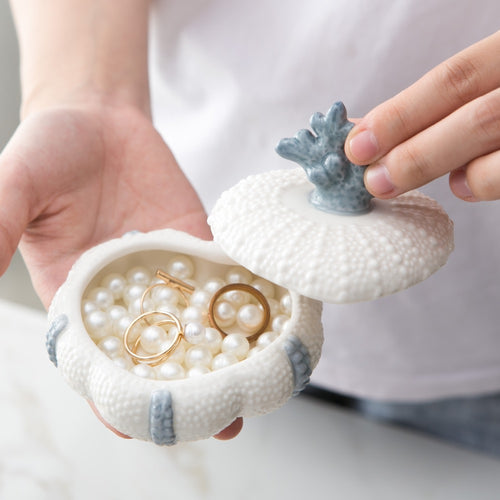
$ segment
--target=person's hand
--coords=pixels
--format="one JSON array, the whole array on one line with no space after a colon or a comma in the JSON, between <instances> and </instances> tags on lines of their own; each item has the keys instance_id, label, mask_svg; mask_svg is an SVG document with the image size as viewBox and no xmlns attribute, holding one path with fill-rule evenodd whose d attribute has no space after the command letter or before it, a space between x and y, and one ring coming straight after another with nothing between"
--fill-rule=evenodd
<instances>
[{"instance_id":1,"label":"person's hand","mask_svg":"<svg viewBox=\"0 0 500 500\"><path fill-rule=\"evenodd\" d=\"M396 96L370 111L352 130L347 139L345 148L348 158L354 163L368 166L365 173L365 185L374 196L381 198L391 198L419 186L450 172L450 188L457 197L467 201L492 200L500 199L500 31L468 48L436 67L414 84Z\"/></svg>"},{"instance_id":2,"label":"person's hand","mask_svg":"<svg viewBox=\"0 0 500 500\"><path fill-rule=\"evenodd\" d=\"M23 121L0 157L0 273L6 269L18 243L35 287L44 305L48 306L57 288L61 285L73 263L83 251L105 240L122 235L129 230L145 231L166 227L183 230L201 238L210 239L211 234L206 222L206 214L195 192L177 164L171 152L154 128L148 117L133 107L115 107L100 103L48 109L32 114ZM241 418L220 434L223 439L234 437L241 428Z\"/></svg>"}]
</instances>

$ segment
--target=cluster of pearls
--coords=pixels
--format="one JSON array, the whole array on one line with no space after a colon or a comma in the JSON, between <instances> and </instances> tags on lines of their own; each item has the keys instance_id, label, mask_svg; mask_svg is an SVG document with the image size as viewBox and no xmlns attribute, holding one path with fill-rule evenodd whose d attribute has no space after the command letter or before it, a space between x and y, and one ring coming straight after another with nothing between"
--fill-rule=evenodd
<instances>
[{"instance_id":1,"label":"cluster of pearls","mask_svg":"<svg viewBox=\"0 0 500 500\"><path fill-rule=\"evenodd\" d=\"M194 263L188 256L178 254L172 257L164 268L170 275L186 282L195 289L191 294L184 294L181 290L169 286L154 276L154 272L142 266L134 267L124 274L112 273L105 276L98 286L88 291L82 302L82 315L89 335L101 350L118 365L141 377L166 380L180 379L204 374L230 366L253 355L266 347L276 339L286 326L291 316L291 300L290 295L264 279L255 276L243 267L229 267L223 278L215 276L205 280L196 280ZM144 363L136 363L126 351L123 338L130 325L144 311L155 311L174 314L183 324L183 336L179 344L165 360L155 366ZM169 347L176 338L177 332L176 327L170 324L161 325L155 321L151 324L143 322L136 329L137 354L143 356L153 355ZM228 335L223 335L216 329L210 326L207 314L211 298L221 287L233 283L247 283L264 295L270 307L271 313L268 329L255 340L253 334L263 318L262 308L250 294L239 290L232 290L223 294L215 304L213 312L218 324Z\"/></svg>"}]
</instances>

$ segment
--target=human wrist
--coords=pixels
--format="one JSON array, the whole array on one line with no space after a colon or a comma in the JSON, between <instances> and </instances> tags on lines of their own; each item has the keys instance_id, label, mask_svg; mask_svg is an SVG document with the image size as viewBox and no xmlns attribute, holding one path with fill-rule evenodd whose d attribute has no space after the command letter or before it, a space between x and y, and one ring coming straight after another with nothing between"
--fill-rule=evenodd
<instances>
[{"instance_id":1,"label":"human wrist","mask_svg":"<svg viewBox=\"0 0 500 500\"><path fill-rule=\"evenodd\" d=\"M122 0L118 2L107 0L49 0L42 2L35 0L11 0L18 34L21 59L22 117L50 107L95 100L109 101L135 107L149 115L149 97L147 58L149 0Z\"/></svg>"}]
</instances>

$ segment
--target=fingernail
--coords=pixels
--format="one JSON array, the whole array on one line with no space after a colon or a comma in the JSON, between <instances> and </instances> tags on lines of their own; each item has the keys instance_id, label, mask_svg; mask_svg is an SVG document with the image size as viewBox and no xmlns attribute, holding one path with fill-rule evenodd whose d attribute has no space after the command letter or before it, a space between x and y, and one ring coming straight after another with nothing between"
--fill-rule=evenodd
<instances>
[{"instance_id":1,"label":"fingernail","mask_svg":"<svg viewBox=\"0 0 500 500\"><path fill-rule=\"evenodd\" d=\"M395 189L395 187L391 180L389 173L387 169L384 165L379 164L375 164L367 169L365 176L365 183L367 188L370 192L376 196L382 195L386 195L393 192Z\"/></svg>"},{"instance_id":2,"label":"fingernail","mask_svg":"<svg viewBox=\"0 0 500 500\"><path fill-rule=\"evenodd\" d=\"M367 164L375 157L379 150L378 143L373 133L369 130L363 130L354 136L349 142L349 148L352 155L360 164Z\"/></svg>"},{"instance_id":3,"label":"fingernail","mask_svg":"<svg viewBox=\"0 0 500 500\"><path fill-rule=\"evenodd\" d=\"M453 173L452 180L452 186L454 194L458 197L466 201L473 202L478 201L472 192L468 184L466 174L464 169L459 169Z\"/></svg>"}]
</instances>

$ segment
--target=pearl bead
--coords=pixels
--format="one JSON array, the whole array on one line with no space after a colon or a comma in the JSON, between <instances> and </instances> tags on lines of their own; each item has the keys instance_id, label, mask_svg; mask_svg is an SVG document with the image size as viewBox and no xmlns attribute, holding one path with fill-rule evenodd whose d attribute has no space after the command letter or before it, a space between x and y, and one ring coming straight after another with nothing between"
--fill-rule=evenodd
<instances>
[{"instance_id":1,"label":"pearl bead","mask_svg":"<svg viewBox=\"0 0 500 500\"><path fill-rule=\"evenodd\" d=\"M198 289L191 295L190 300L190 305L198 308L202 310L207 310L211 297L211 296L206 290Z\"/></svg>"},{"instance_id":2,"label":"pearl bead","mask_svg":"<svg viewBox=\"0 0 500 500\"><path fill-rule=\"evenodd\" d=\"M190 278L194 272L194 265L192 261L189 257L182 255L177 255L168 262L167 268L167 272L173 276L183 280Z\"/></svg>"},{"instance_id":3,"label":"pearl bead","mask_svg":"<svg viewBox=\"0 0 500 500\"><path fill-rule=\"evenodd\" d=\"M112 359L114 363L118 366L123 369L129 370L134 366L132 361L130 357L127 357L123 356L121 357L116 357Z\"/></svg>"},{"instance_id":4,"label":"pearl bead","mask_svg":"<svg viewBox=\"0 0 500 500\"><path fill-rule=\"evenodd\" d=\"M262 293L266 298L274 298L275 294L275 288L273 284L267 280L266 280L262 278L257 278L252 282L252 286Z\"/></svg>"},{"instance_id":5,"label":"pearl bead","mask_svg":"<svg viewBox=\"0 0 500 500\"><path fill-rule=\"evenodd\" d=\"M190 368L194 366L200 365L205 366L210 366L212 361L212 355L210 351L207 346L203 345L197 345L190 348L186 353L185 358L185 362L186 366Z\"/></svg>"},{"instance_id":6,"label":"pearl bead","mask_svg":"<svg viewBox=\"0 0 500 500\"><path fill-rule=\"evenodd\" d=\"M289 317L285 315L277 315L272 321L272 330L278 332L282 332L285 328L286 326L289 322Z\"/></svg>"},{"instance_id":7,"label":"pearl bead","mask_svg":"<svg viewBox=\"0 0 500 500\"><path fill-rule=\"evenodd\" d=\"M186 350L185 346L183 342L181 342L175 349L174 351L170 353L168 357L168 361L174 363L183 364L185 359Z\"/></svg>"},{"instance_id":8,"label":"pearl bead","mask_svg":"<svg viewBox=\"0 0 500 500\"><path fill-rule=\"evenodd\" d=\"M112 359L119 356L123 354L123 345L122 341L118 337L112 336L107 336L102 339L98 342L98 346L108 357Z\"/></svg>"},{"instance_id":9,"label":"pearl bead","mask_svg":"<svg viewBox=\"0 0 500 500\"><path fill-rule=\"evenodd\" d=\"M211 296L226 284L226 282L221 278L214 277L207 280L203 286L203 290L207 291Z\"/></svg>"},{"instance_id":10,"label":"pearl bead","mask_svg":"<svg viewBox=\"0 0 500 500\"><path fill-rule=\"evenodd\" d=\"M276 340L279 334L275 331L269 331L262 333L258 338L256 342L256 346L262 349L266 347L271 344L274 340Z\"/></svg>"},{"instance_id":11,"label":"pearl bead","mask_svg":"<svg viewBox=\"0 0 500 500\"><path fill-rule=\"evenodd\" d=\"M254 347L250 349L248 353L247 358L251 358L252 357L258 353L262 350L262 348L258 346L254 346Z\"/></svg>"},{"instance_id":12,"label":"pearl bead","mask_svg":"<svg viewBox=\"0 0 500 500\"><path fill-rule=\"evenodd\" d=\"M191 344L202 344L205 340L205 327L201 323L197 322L190 322L185 325L184 330L184 339Z\"/></svg>"},{"instance_id":13,"label":"pearl bead","mask_svg":"<svg viewBox=\"0 0 500 500\"><path fill-rule=\"evenodd\" d=\"M141 285L148 286L151 280L151 273L146 268L141 266L137 266L129 270L126 274L127 281L131 284Z\"/></svg>"},{"instance_id":14,"label":"pearl bead","mask_svg":"<svg viewBox=\"0 0 500 500\"><path fill-rule=\"evenodd\" d=\"M99 287L92 290L88 295L88 299L94 302L100 310L107 310L110 306L114 304L114 297L110 290L103 287Z\"/></svg>"},{"instance_id":15,"label":"pearl bead","mask_svg":"<svg viewBox=\"0 0 500 500\"><path fill-rule=\"evenodd\" d=\"M141 313L141 304L144 312L152 311L155 309L154 304L152 300L146 297L143 302L141 298L137 298L128 305L128 312L135 316L139 316Z\"/></svg>"},{"instance_id":16,"label":"pearl bead","mask_svg":"<svg viewBox=\"0 0 500 500\"><path fill-rule=\"evenodd\" d=\"M91 313L91 312L99 309L97 305L94 301L88 300L84 300L82 304L82 312L84 316L86 316Z\"/></svg>"},{"instance_id":17,"label":"pearl bead","mask_svg":"<svg viewBox=\"0 0 500 500\"><path fill-rule=\"evenodd\" d=\"M206 366L202 365L198 365L190 368L188 372L188 377L194 377L204 375L210 373L210 369Z\"/></svg>"},{"instance_id":18,"label":"pearl bead","mask_svg":"<svg viewBox=\"0 0 500 500\"><path fill-rule=\"evenodd\" d=\"M255 333L262 324L264 318L264 314L263 310L256 305L252 304L246 304L239 309L236 318L238 326L246 333Z\"/></svg>"},{"instance_id":19,"label":"pearl bead","mask_svg":"<svg viewBox=\"0 0 500 500\"><path fill-rule=\"evenodd\" d=\"M164 380L170 380L181 379L185 377L185 370L180 364L175 362L168 361L163 363L156 367L157 378Z\"/></svg>"},{"instance_id":20,"label":"pearl bead","mask_svg":"<svg viewBox=\"0 0 500 500\"><path fill-rule=\"evenodd\" d=\"M221 299L226 301L232 304L236 309L250 302L251 296L250 294L245 292L241 290L230 290L222 295Z\"/></svg>"},{"instance_id":21,"label":"pearl bead","mask_svg":"<svg viewBox=\"0 0 500 500\"><path fill-rule=\"evenodd\" d=\"M127 306L136 300L141 298L143 294L146 289L146 286L137 284L133 284L125 287L123 294L123 300Z\"/></svg>"},{"instance_id":22,"label":"pearl bead","mask_svg":"<svg viewBox=\"0 0 500 500\"><path fill-rule=\"evenodd\" d=\"M245 358L249 350L249 343L247 339L244 335L237 333L227 335L222 341L221 348L222 353L229 353L234 355L239 361Z\"/></svg>"},{"instance_id":23,"label":"pearl bead","mask_svg":"<svg viewBox=\"0 0 500 500\"><path fill-rule=\"evenodd\" d=\"M126 281L125 277L120 274L116 273L108 274L102 281L100 285L110 290L116 300L121 298L126 285Z\"/></svg>"},{"instance_id":24,"label":"pearl bead","mask_svg":"<svg viewBox=\"0 0 500 500\"><path fill-rule=\"evenodd\" d=\"M291 315L292 311L292 300L290 294L286 293L281 297L280 301L280 305L281 311L289 316Z\"/></svg>"},{"instance_id":25,"label":"pearl bead","mask_svg":"<svg viewBox=\"0 0 500 500\"><path fill-rule=\"evenodd\" d=\"M145 378L155 378L155 373L153 369L153 368L146 364L140 364L134 365L132 369L131 368L131 372L140 377Z\"/></svg>"},{"instance_id":26,"label":"pearl bead","mask_svg":"<svg viewBox=\"0 0 500 500\"><path fill-rule=\"evenodd\" d=\"M166 303L162 305L157 307L157 311L170 313L176 316L176 317L180 317L180 312L178 308L173 304Z\"/></svg>"},{"instance_id":27,"label":"pearl bead","mask_svg":"<svg viewBox=\"0 0 500 500\"><path fill-rule=\"evenodd\" d=\"M120 305L112 305L107 311L108 315L112 322L116 321L127 314L127 309L124 307Z\"/></svg>"},{"instance_id":28,"label":"pearl bead","mask_svg":"<svg viewBox=\"0 0 500 500\"><path fill-rule=\"evenodd\" d=\"M220 350L222 340L222 336L220 332L214 328L209 327L205 329L205 344L213 355L217 354Z\"/></svg>"},{"instance_id":29,"label":"pearl bead","mask_svg":"<svg viewBox=\"0 0 500 500\"><path fill-rule=\"evenodd\" d=\"M154 287L151 291L151 298L154 302L156 306L160 306L166 304L177 305L179 299L179 295L178 291L171 287L166 286L158 286Z\"/></svg>"},{"instance_id":30,"label":"pearl bead","mask_svg":"<svg viewBox=\"0 0 500 500\"><path fill-rule=\"evenodd\" d=\"M214 357L212 364L212 370L218 370L237 363L238 359L234 354L230 353L221 353Z\"/></svg>"},{"instance_id":31,"label":"pearl bead","mask_svg":"<svg viewBox=\"0 0 500 500\"><path fill-rule=\"evenodd\" d=\"M109 318L106 312L100 310L96 310L89 313L85 318L85 324L91 336L95 339L101 339L109 334L110 322Z\"/></svg>"},{"instance_id":32,"label":"pearl bead","mask_svg":"<svg viewBox=\"0 0 500 500\"><path fill-rule=\"evenodd\" d=\"M217 324L222 328L230 326L235 322L236 316L236 312L234 307L229 302L225 301L217 301L214 307L214 314Z\"/></svg>"},{"instance_id":33,"label":"pearl bead","mask_svg":"<svg viewBox=\"0 0 500 500\"><path fill-rule=\"evenodd\" d=\"M280 307L280 303L275 299L267 298L268 303L270 310L270 315L272 319L276 315L280 314L281 310Z\"/></svg>"},{"instance_id":34,"label":"pearl bead","mask_svg":"<svg viewBox=\"0 0 500 500\"><path fill-rule=\"evenodd\" d=\"M249 284L252 280L252 275L250 271L242 267L231 267L227 272L225 276L227 283L242 283Z\"/></svg>"},{"instance_id":35,"label":"pearl bead","mask_svg":"<svg viewBox=\"0 0 500 500\"><path fill-rule=\"evenodd\" d=\"M140 344L143 349L149 354L156 354L162 351L168 339L167 335L164 329L159 326L151 325L142 330L140 337Z\"/></svg>"},{"instance_id":36,"label":"pearl bead","mask_svg":"<svg viewBox=\"0 0 500 500\"><path fill-rule=\"evenodd\" d=\"M192 306L187 306L184 310L181 315L183 324L185 324L190 322L194 322L203 323L205 318L203 311L196 307Z\"/></svg>"},{"instance_id":37,"label":"pearl bead","mask_svg":"<svg viewBox=\"0 0 500 500\"><path fill-rule=\"evenodd\" d=\"M117 320L113 322L112 330L114 335L121 337L123 337L126 330L135 318L133 316L127 313L127 314L123 316Z\"/></svg>"}]
</instances>

